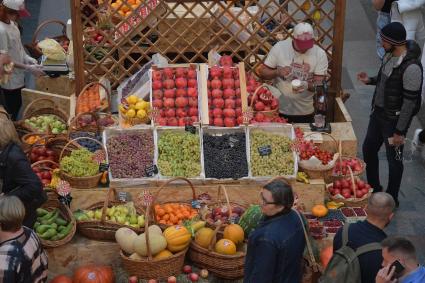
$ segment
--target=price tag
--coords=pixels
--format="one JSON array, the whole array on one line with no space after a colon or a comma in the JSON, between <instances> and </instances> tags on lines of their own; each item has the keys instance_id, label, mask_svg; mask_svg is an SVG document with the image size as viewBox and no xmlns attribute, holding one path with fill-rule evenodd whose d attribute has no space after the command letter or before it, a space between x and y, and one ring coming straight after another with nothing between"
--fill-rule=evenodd
<instances>
[{"instance_id":1,"label":"price tag","mask_svg":"<svg viewBox=\"0 0 425 283\"><path fill-rule=\"evenodd\" d=\"M147 177L151 177L155 175L156 174L158 174L158 170L157 166L153 164L154 165L149 166L145 168L145 172L147 176Z\"/></svg>"},{"instance_id":2,"label":"price tag","mask_svg":"<svg viewBox=\"0 0 425 283\"><path fill-rule=\"evenodd\" d=\"M272 150L271 145L264 145L266 146L262 146L258 147L258 151L261 157L262 156L267 156L271 154L272 152Z\"/></svg>"},{"instance_id":3,"label":"price tag","mask_svg":"<svg viewBox=\"0 0 425 283\"><path fill-rule=\"evenodd\" d=\"M117 197L119 201L124 202L128 202L129 200L128 193L126 192L118 192L118 196Z\"/></svg>"},{"instance_id":4,"label":"price tag","mask_svg":"<svg viewBox=\"0 0 425 283\"><path fill-rule=\"evenodd\" d=\"M239 140L231 136L230 138L229 136L229 143L230 147L234 147Z\"/></svg>"},{"instance_id":5,"label":"price tag","mask_svg":"<svg viewBox=\"0 0 425 283\"><path fill-rule=\"evenodd\" d=\"M142 197L142 202L144 206L148 206L152 205L153 201L153 197L151 193L147 191L144 191Z\"/></svg>"},{"instance_id":6,"label":"price tag","mask_svg":"<svg viewBox=\"0 0 425 283\"><path fill-rule=\"evenodd\" d=\"M105 163L100 163L99 166L99 172L104 172L108 171L109 167L109 164Z\"/></svg>"},{"instance_id":7,"label":"price tag","mask_svg":"<svg viewBox=\"0 0 425 283\"><path fill-rule=\"evenodd\" d=\"M191 204L192 208L197 209L199 209L201 206L200 202L197 200L192 200Z\"/></svg>"},{"instance_id":8,"label":"price tag","mask_svg":"<svg viewBox=\"0 0 425 283\"><path fill-rule=\"evenodd\" d=\"M189 132L193 134L196 134L196 127L195 127L191 125L186 125L185 127L185 131Z\"/></svg>"}]
</instances>

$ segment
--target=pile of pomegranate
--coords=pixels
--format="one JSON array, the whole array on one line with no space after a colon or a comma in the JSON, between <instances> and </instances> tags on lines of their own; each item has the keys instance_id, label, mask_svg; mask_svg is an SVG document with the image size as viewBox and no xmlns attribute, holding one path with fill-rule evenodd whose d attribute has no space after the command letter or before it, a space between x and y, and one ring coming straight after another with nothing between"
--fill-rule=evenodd
<instances>
[{"instance_id":1,"label":"pile of pomegranate","mask_svg":"<svg viewBox=\"0 0 425 283\"><path fill-rule=\"evenodd\" d=\"M349 168L351 168L351 169L354 174L359 173L363 171L363 167L359 159L355 158L344 158L341 163L340 159L337 161L333 171L333 175L349 175L350 173Z\"/></svg>"},{"instance_id":2,"label":"pile of pomegranate","mask_svg":"<svg viewBox=\"0 0 425 283\"><path fill-rule=\"evenodd\" d=\"M195 67L186 68L181 67L175 68L169 68L157 69L152 71L152 107L160 111L154 122L162 126L182 126L191 125L196 122L198 122L198 100L197 73Z\"/></svg>"},{"instance_id":3,"label":"pile of pomegranate","mask_svg":"<svg viewBox=\"0 0 425 283\"><path fill-rule=\"evenodd\" d=\"M312 157L314 156L322 162L322 165L327 165L333 160L334 154L328 151L319 149L319 147L314 144L312 140L308 141L304 140L301 140L297 142L297 150L299 154L301 160L308 160Z\"/></svg>"},{"instance_id":4,"label":"pile of pomegranate","mask_svg":"<svg viewBox=\"0 0 425 283\"><path fill-rule=\"evenodd\" d=\"M360 179L355 179L355 183L353 188L352 180L349 178L345 179L339 180L334 180L333 184L328 187L328 189L329 193L333 196L341 195L343 198L348 199L356 197L357 198L361 198L366 195L368 194L371 189L370 185L364 181Z\"/></svg>"}]
</instances>

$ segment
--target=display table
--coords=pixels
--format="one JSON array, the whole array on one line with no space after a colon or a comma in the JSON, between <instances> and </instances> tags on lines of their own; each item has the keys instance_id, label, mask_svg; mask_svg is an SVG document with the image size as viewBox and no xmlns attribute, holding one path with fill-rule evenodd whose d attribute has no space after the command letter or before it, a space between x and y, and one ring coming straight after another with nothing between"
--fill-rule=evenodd
<instances>
[{"instance_id":1,"label":"display table","mask_svg":"<svg viewBox=\"0 0 425 283\"><path fill-rule=\"evenodd\" d=\"M67 74L67 76L60 76L56 78L52 78L48 76L43 76L36 78L36 90L44 92L51 93L59 95L68 97L75 93L75 80L70 78Z\"/></svg>"}]
</instances>

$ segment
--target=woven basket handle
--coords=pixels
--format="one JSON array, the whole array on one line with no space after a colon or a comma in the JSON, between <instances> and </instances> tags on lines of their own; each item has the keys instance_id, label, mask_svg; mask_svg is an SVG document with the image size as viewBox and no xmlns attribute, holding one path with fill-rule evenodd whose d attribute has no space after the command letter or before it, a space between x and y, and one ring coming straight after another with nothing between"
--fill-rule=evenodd
<instances>
[{"instance_id":1,"label":"woven basket handle","mask_svg":"<svg viewBox=\"0 0 425 283\"><path fill-rule=\"evenodd\" d=\"M196 193L195 189L191 181L186 178L182 177L177 177L172 179L171 179L166 182L163 184L161 186L157 192L154 198L154 202L157 200L159 195L161 191L162 190L169 184L175 181L180 180L184 181L189 184L190 187L192 191L192 200L197 200Z\"/></svg>"},{"instance_id":2,"label":"woven basket handle","mask_svg":"<svg viewBox=\"0 0 425 283\"><path fill-rule=\"evenodd\" d=\"M355 182L354 175L350 166L348 166L349 171L350 173L350 177L352 184L354 195L354 200L358 199L357 198L356 194L357 195L356 183Z\"/></svg>"},{"instance_id":3,"label":"woven basket handle","mask_svg":"<svg viewBox=\"0 0 425 283\"><path fill-rule=\"evenodd\" d=\"M29 117L31 113L30 111L32 107L38 103L43 102L43 108L46 108L50 106L48 106L44 105L47 103L51 105L50 107L56 109L59 109L58 105L52 100L48 98L41 98L33 100L31 103L28 104L24 110L22 115L23 119L25 119Z\"/></svg>"},{"instance_id":4,"label":"woven basket handle","mask_svg":"<svg viewBox=\"0 0 425 283\"><path fill-rule=\"evenodd\" d=\"M106 86L101 83L96 81L97 82L92 82L86 85L81 91L77 97L78 97L84 93L91 87L98 85L104 89L106 93L106 95L108 102L107 113L111 113L111 94L109 90ZM100 93L99 94L100 96Z\"/></svg>"},{"instance_id":5,"label":"woven basket handle","mask_svg":"<svg viewBox=\"0 0 425 283\"><path fill-rule=\"evenodd\" d=\"M34 33L32 40L32 44L35 44L39 34L42 29L46 26L50 24L55 23L60 25L63 27L62 32L63 36L66 36L66 24L63 22L57 19L52 19L54 20L47 20L43 22L39 25Z\"/></svg>"},{"instance_id":6,"label":"woven basket handle","mask_svg":"<svg viewBox=\"0 0 425 283\"><path fill-rule=\"evenodd\" d=\"M213 233L213 235L211 239L210 243L208 247L208 250L211 251L213 250L213 246L214 246L217 240L217 237L216 236L218 232L222 226L222 222L220 220L219 223L216 227Z\"/></svg>"},{"instance_id":7,"label":"woven basket handle","mask_svg":"<svg viewBox=\"0 0 425 283\"><path fill-rule=\"evenodd\" d=\"M152 260L152 252L150 248L149 231L149 214L151 207L149 204L146 208L145 221L145 226L144 228L145 232L145 236L146 244L147 248L148 260Z\"/></svg>"},{"instance_id":8,"label":"woven basket handle","mask_svg":"<svg viewBox=\"0 0 425 283\"><path fill-rule=\"evenodd\" d=\"M340 152L342 150L341 147L341 142L338 140L331 134L324 132L323 132L319 134L324 135L331 137L330 138L333 140L335 148L335 152ZM317 134L313 132L311 133L310 133L304 136L304 140L307 136L308 137L312 135Z\"/></svg>"},{"instance_id":9,"label":"woven basket handle","mask_svg":"<svg viewBox=\"0 0 425 283\"><path fill-rule=\"evenodd\" d=\"M40 160L42 161L38 161L32 164L31 163L31 168L34 168L42 164L46 163L57 166L58 168L59 166L59 164L53 161L49 160ZM50 169L52 168L46 167L40 167L43 169Z\"/></svg>"},{"instance_id":10,"label":"woven basket handle","mask_svg":"<svg viewBox=\"0 0 425 283\"><path fill-rule=\"evenodd\" d=\"M261 85L257 87L253 94L253 95L249 104L249 107L253 108L253 104L258 94L258 91L263 88L267 88L269 91L269 85L265 84L261 84Z\"/></svg>"},{"instance_id":11,"label":"woven basket handle","mask_svg":"<svg viewBox=\"0 0 425 283\"><path fill-rule=\"evenodd\" d=\"M110 201L115 199L117 194L116 189L112 187L109 188L102 210L101 221L103 223L104 223L106 218L106 211L108 207Z\"/></svg>"},{"instance_id":12,"label":"woven basket handle","mask_svg":"<svg viewBox=\"0 0 425 283\"><path fill-rule=\"evenodd\" d=\"M232 212L232 205L231 207L230 202L227 191L224 185L219 185L218 190L217 200L221 206L221 193L223 192L225 197L229 212L229 217L231 216Z\"/></svg>"},{"instance_id":13,"label":"woven basket handle","mask_svg":"<svg viewBox=\"0 0 425 283\"><path fill-rule=\"evenodd\" d=\"M60 154L59 159L60 160L62 160L63 155L67 147L71 144L75 144L76 141L79 140L85 139L94 141L101 146L101 148L105 155L106 155L106 151L103 144L97 140L89 137L81 137L70 140L65 146L64 146Z\"/></svg>"}]
</instances>

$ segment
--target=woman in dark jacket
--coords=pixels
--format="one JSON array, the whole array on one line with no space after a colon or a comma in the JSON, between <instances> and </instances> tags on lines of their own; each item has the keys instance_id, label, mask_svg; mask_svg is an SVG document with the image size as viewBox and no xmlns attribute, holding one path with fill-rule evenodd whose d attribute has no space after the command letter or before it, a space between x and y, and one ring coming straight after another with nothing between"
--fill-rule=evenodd
<instances>
[{"instance_id":1,"label":"woman in dark jacket","mask_svg":"<svg viewBox=\"0 0 425 283\"><path fill-rule=\"evenodd\" d=\"M275 180L265 185L260 194L262 211L264 215L264 219L256 229L249 236L248 245L245 263L244 280L245 283L296 283L301 282L302 273L301 266L305 244L305 238L301 220L295 211L291 209L294 202L294 197L291 186L283 180Z\"/></svg>"},{"instance_id":2,"label":"woman in dark jacket","mask_svg":"<svg viewBox=\"0 0 425 283\"><path fill-rule=\"evenodd\" d=\"M26 209L26 214L23 224L31 229L36 221L36 209L42 205L47 200L47 196L39 179L36 174L32 171L29 161L19 145L20 143L16 130L12 121L8 117L4 109L0 109L0 194L11 195L17 196L24 204Z\"/></svg>"}]
</instances>

